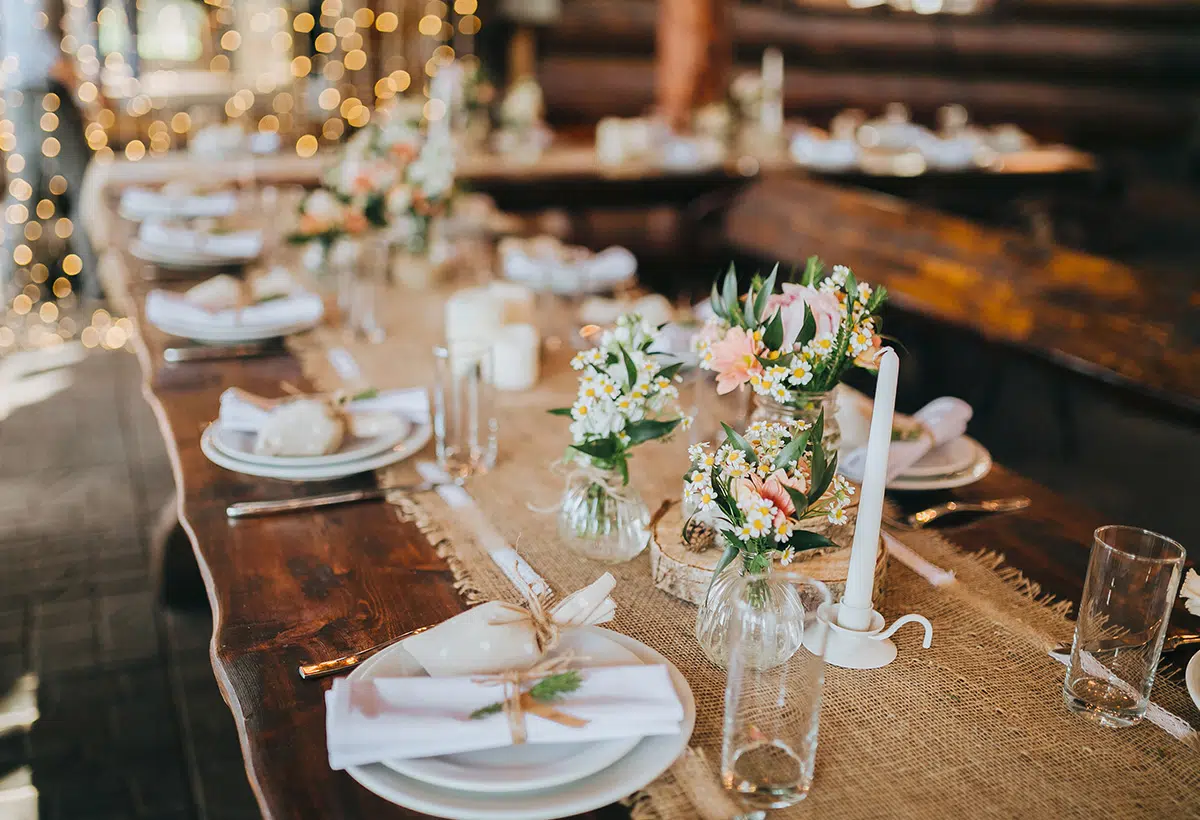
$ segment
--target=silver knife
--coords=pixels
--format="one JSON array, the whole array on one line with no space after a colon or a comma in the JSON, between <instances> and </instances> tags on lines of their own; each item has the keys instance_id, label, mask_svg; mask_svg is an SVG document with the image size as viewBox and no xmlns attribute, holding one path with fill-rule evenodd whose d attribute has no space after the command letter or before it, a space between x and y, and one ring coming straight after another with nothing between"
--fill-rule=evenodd
<instances>
[{"instance_id":1,"label":"silver knife","mask_svg":"<svg viewBox=\"0 0 1200 820\"><path fill-rule=\"evenodd\" d=\"M266 355L276 352L278 347L261 342L232 345L213 345L209 346L201 345L182 347L170 347L163 350L163 359L169 363L178 363L200 361L211 361L253 357Z\"/></svg>"},{"instance_id":2,"label":"silver knife","mask_svg":"<svg viewBox=\"0 0 1200 820\"><path fill-rule=\"evenodd\" d=\"M231 504L226 509L227 517L236 518L283 513L384 498L389 492L397 491L409 493L427 492L447 484L460 484L461 480L454 482L424 482L413 484L378 487L308 496L291 499L239 502Z\"/></svg>"}]
</instances>

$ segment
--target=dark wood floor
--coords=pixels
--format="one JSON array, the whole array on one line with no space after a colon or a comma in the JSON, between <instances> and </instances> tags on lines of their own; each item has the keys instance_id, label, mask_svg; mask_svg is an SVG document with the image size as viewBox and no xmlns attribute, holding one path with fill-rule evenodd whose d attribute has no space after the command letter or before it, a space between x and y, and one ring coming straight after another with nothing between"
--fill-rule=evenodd
<instances>
[{"instance_id":1,"label":"dark wood floor","mask_svg":"<svg viewBox=\"0 0 1200 820\"><path fill-rule=\"evenodd\" d=\"M207 654L211 625L208 612L166 612L156 605L149 570L149 545L160 511L171 490L171 477L154 420L141 397L136 361L124 353L95 353L70 371L74 382L66 391L37 405L18 409L0 423L0 694L23 672L37 673L40 717L29 731L0 736L0 793L6 774L28 767L39 794L38 817L54 820L246 820L259 816L244 775L231 717L216 688ZM1079 384L1068 384L1082 446L1076 454L1063 452L1052 390L1055 374L1014 364L991 419L974 422L972 430L1009 466L1111 514L1112 520L1160 529L1191 546L1200 541L1200 522L1185 503L1191 488L1200 484L1200 432L1129 410L1104 393ZM920 401L918 385L909 384L901 403Z\"/></svg>"}]
</instances>

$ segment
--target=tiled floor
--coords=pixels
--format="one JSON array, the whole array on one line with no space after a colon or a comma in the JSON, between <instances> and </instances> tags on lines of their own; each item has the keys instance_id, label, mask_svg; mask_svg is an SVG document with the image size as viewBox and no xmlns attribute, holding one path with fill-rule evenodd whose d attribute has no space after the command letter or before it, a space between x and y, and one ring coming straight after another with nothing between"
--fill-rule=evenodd
<instances>
[{"instance_id":1,"label":"tiled floor","mask_svg":"<svg viewBox=\"0 0 1200 820\"><path fill-rule=\"evenodd\" d=\"M74 383L60 395L0 419L0 699L22 672L37 673L40 716L30 731L0 735L0 793L8 774L30 767L38 795L38 817L51 820L249 820L259 815L245 778L232 720L214 682L207 652L211 626L208 612L164 612L155 604L148 569L148 539L173 483L155 422L140 394L136 361L124 353L95 353L70 371ZM1182 500L1200 481L1200 433L1132 411L1104 392L1073 386L1081 453L1068 459L1061 454L1055 414L1047 398L1052 375L1032 368L1012 371L991 423L972 430L1007 464L1104 511L1114 520L1159 528L1192 545L1200 538L1200 524Z\"/></svg>"}]
</instances>

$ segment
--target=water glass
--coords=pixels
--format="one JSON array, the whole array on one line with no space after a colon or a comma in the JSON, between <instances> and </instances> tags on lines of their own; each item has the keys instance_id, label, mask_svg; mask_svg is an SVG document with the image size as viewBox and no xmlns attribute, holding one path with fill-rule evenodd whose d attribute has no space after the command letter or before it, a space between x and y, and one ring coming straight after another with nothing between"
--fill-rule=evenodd
<instances>
[{"instance_id":1,"label":"water glass","mask_svg":"<svg viewBox=\"0 0 1200 820\"><path fill-rule=\"evenodd\" d=\"M373 343L385 341L386 335L376 313L376 306L382 299L388 275L389 249L387 241L377 238L363 243L354 261L341 267L338 272L338 302L343 318L343 330L347 335Z\"/></svg>"},{"instance_id":2,"label":"water glass","mask_svg":"<svg viewBox=\"0 0 1200 820\"><path fill-rule=\"evenodd\" d=\"M497 450L497 423L493 409L492 388L487 377L491 371L491 347L485 342L458 340L434 348L435 378L432 394L433 419L437 460L440 467L452 477L462 478L488 471L495 465Z\"/></svg>"},{"instance_id":3,"label":"water glass","mask_svg":"<svg viewBox=\"0 0 1200 820\"><path fill-rule=\"evenodd\" d=\"M1106 526L1096 529L1063 692L1067 708L1108 727L1125 727L1140 721L1145 714L1170 615L1177 594L1186 555L1184 549L1172 539L1136 527Z\"/></svg>"},{"instance_id":4,"label":"water glass","mask_svg":"<svg viewBox=\"0 0 1200 820\"><path fill-rule=\"evenodd\" d=\"M721 767L723 785L750 810L778 809L792 805L806 798L812 784L824 675L824 652L827 629L817 621L817 609L832 600L825 585L790 569L764 575L748 575L736 581L741 587L733 597L733 612L730 626ZM756 591L769 584L794 599L792 607L763 607ZM819 630L809 649L801 644L805 630ZM777 648L785 643L791 651L763 653L763 647Z\"/></svg>"}]
</instances>

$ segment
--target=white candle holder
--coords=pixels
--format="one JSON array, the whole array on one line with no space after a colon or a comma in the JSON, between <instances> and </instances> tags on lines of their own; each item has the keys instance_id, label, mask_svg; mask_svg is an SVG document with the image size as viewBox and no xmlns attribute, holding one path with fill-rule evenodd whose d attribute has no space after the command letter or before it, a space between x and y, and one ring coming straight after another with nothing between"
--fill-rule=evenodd
<instances>
[{"instance_id":1,"label":"white candle holder","mask_svg":"<svg viewBox=\"0 0 1200 820\"><path fill-rule=\"evenodd\" d=\"M821 628L805 630L804 645L811 651L819 654L823 642L825 662L842 668L859 669L873 669L885 666L892 662L897 654L897 648L890 638L899 628L909 623L918 623L924 627L923 648L931 647L933 632L931 623L923 616L916 614L907 614L896 620L885 630L885 620L882 614L871 609L868 628L861 630L850 629L838 623L840 609L844 604L823 604L818 610L817 617Z\"/></svg>"}]
</instances>

